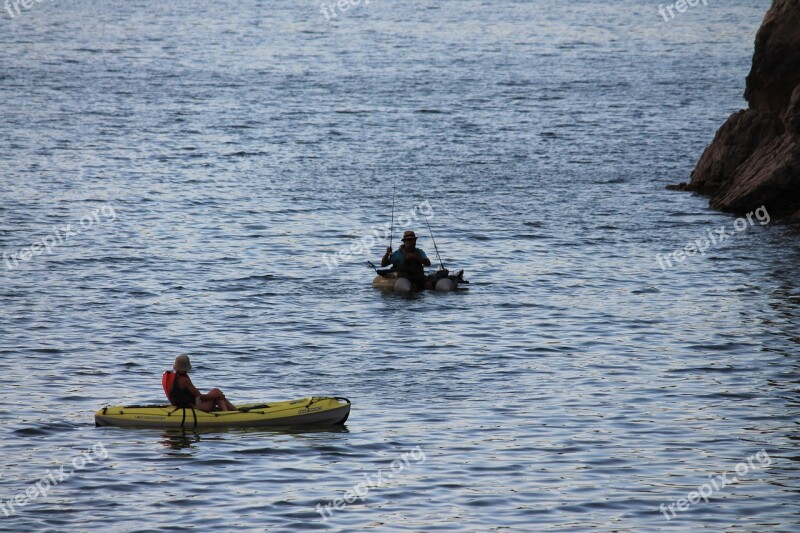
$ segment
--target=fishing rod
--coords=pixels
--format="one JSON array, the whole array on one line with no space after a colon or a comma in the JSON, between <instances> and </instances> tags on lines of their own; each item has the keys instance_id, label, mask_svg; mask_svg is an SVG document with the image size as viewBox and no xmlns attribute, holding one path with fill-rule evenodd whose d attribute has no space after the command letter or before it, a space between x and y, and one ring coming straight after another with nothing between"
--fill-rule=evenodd
<instances>
[{"instance_id":1,"label":"fishing rod","mask_svg":"<svg viewBox=\"0 0 800 533\"><path fill-rule=\"evenodd\" d=\"M433 244L436 252L437 258L439 260L440 264L442 270L446 270L441 259L432 231L426 215L423 213L421 213L423 216L430 233Z\"/></svg>"},{"instance_id":2,"label":"fishing rod","mask_svg":"<svg viewBox=\"0 0 800 533\"><path fill-rule=\"evenodd\" d=\"M392 208L391 214L390 237L390 248L392 247L393 237L393 217L395 205L395 201L396 185L397 177L395 174L393 185Z\"/></svg>"},{"instance_id":3,"label":"fishing rod","mask_svg":"<svg viewBox=\"0 0 800 533\"><path fill-rule=\"evenodd\" d=\"M392 209L391 213L390 236L390 248L392 247L393 239L393 223L395 203L396 190L396 186L397 176L395 176L393 184ZM370 266L374 269L376 273L381 274L381 271L370 261L368 261L369 266Z\"/></svg>"}]
</instances>

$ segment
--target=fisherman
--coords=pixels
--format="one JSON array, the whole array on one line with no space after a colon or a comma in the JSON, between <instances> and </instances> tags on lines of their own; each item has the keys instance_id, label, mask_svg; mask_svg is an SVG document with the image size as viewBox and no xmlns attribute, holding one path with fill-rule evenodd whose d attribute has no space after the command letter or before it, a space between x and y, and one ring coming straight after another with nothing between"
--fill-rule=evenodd
<instances>
[{"instance_id":1,"label":"fisherman","mask_svg":"<svg viewBox=\"0 0 800 533\"><path fill-rule=\"evenodd\" d=\"M433 289L433 285L431 281L426 278L424 267L431 265L431 261L427 257L424 251L416 247L417 238L414 231L408 230L404 232L402 240L403 244L393 254L391 246L387 247L386 252L381 260L381 266L384 267L391 264L397 272L398 277L408 279L413 285L415 291L420 291L424 289Z\"/></svg>"},{"instance_id":2,"label":"fisherman","mask_svg":"<svg viewBox=\"0 0 800 533\"><path fill-rule=\"evenodd\" d=\"M171 404L180 408L196 408L205 412L210 412L215 408L222 411L233 411L237 409L218 388L214 388L205 395L193 386L188 374L192 367L188 355L180 355L176 357L173 367L174 372L170 371L165 372L162 378L162 383L165 392Z\"/></svg>"}]
</instances>

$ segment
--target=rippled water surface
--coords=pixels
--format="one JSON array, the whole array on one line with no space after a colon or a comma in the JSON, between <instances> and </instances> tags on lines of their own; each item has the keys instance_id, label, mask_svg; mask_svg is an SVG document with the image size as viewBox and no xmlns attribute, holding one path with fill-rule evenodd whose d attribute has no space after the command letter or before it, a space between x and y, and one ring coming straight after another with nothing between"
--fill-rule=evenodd
<instances>
[{"instance_id":1,"label":"rippled water surface","mask_svg":"<svg viewBox=\"0 0 800 533\"><path fill-rule=\"evenodd\" d=\"M0 252L0 440L3 465L0 488L1 531L271 530L544 531L792 531L800 527L798 454L799 236L798 227L775 221L734 231L735 217L710 211L704 198L664 190L665 185L685 180L704 147L730 113L745 105L741 95L765 1L708 2L665 23L654 2L422 1L361 3L328 22L316 2L60 1L36 3L12 19L4 11L0 36ZM93 412L104 405L162 401L160 375L181 352L192 356L196 385L222 387L235 402L279 400L315 394L350 397L354 407L345 428L301 431L236 430L192 433L93 427ZM425 222L407 214L426 199L434 213L429 220L445 265L467 271L469 291L401 297L374 291L367 259L378 260L388 243L381 239L366 253L345 254L351 245L390 222L393 184L397 183L395 247L402 229L416 229L423 249L436 256ZM725 226L733 235L704 253L662 270L656 259ZM660 510L740 467L737 480L667 519ZM366 494L324 521L316 509L383 475ZM37 243L55 242L67 224L74 235L16 265L13 257ZM42 495L32 486L49 474L83 465ZM337 268L325 266L337 251L343 256Z\"/></svg>"}]
</instances>

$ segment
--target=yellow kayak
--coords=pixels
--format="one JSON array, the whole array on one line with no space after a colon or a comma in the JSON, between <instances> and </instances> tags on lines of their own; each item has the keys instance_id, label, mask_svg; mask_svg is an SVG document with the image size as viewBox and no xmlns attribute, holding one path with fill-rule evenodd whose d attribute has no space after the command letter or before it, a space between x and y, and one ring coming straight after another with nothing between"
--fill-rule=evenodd
<instances>
[{"instance_id":1,"label":"yellow kayak","mask_svg":"<svg viewBox=\"0 0 800 533\"><path fill-rule=\"evenodd\" d=\"M172 428L247 427L267 427L315 425L331 425L344 424L349 415L351 403L348 399L336 397L310 397L296 400L271 403L249 404L239 405L237 411L216 411L208 413L192 408L178 408L170 405L115 406L105 407L97 411L95 415L96 426Z\"/></svg>"}]
</instances>

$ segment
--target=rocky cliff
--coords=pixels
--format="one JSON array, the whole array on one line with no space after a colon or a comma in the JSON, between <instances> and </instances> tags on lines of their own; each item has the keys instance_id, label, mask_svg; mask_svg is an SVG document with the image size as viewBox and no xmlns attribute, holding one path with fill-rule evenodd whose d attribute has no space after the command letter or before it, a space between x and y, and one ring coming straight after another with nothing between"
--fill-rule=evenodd
<instances>
[{"instance_id":1,"label":"rocky cliff","mask_svg":"<svg viewBox=\"0 0 800 533\"><path fill-rule=\"evenodd\" d=\"M734 113L718 131L710 146L705 150L692 174L690 183L669 187L675 189L696 191L711 196L710 206L721 210L742 213L764 205L772 215L800 218L800 0L774 0L756 36L752 67L746 81L745 97L750 108Z\"/></svg>"}]
</instances>

